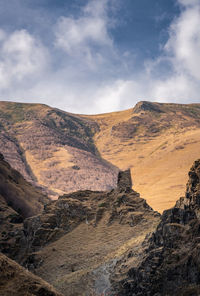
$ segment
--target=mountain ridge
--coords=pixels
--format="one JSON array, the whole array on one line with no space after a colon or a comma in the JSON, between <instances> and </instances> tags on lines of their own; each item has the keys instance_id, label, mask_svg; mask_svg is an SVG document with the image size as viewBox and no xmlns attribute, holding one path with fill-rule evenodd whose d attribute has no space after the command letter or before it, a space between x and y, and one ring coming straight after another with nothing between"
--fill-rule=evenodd
<instances>
[{"instance_id":1,"label":"mountain ridge","mask_svg":"<svg viewBox=\"0 0 200 296\"><path fill-rule=\"evenodd\" d=\"M93 115L81 115L69 113L46 105L13 103L9 102L0 102L0 144L6 159L10 164L21 172L27 180L40 187L52 198L56 198L60 195L78 190L90 189L95 190L106 190L116 186L118 169L124 170L131 167L134 187L147 200L153 208L161 212L168 207L173 206L179 196L184 194L184 184L187 179L187 172L192 162L198 158L198 152L200 141L200 104L179 104L142 101L137 103L135 107L128 110L105 114ZM167 193L169 190L173 193L170 198Z\"/></svg>"}]
</instances>

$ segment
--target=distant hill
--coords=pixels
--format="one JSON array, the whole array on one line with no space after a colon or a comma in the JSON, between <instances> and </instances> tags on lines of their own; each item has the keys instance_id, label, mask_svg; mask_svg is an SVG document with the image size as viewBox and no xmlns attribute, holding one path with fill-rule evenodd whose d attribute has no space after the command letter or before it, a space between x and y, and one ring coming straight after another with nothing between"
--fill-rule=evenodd
<instances>
[{"instance_id":1,"label":"distant hill","mask_svg":"<svg viewBox=\"0 0 200 296\"><path fill-rule=\"evenodd\" d=\"M131 168L134 188L145 198L154 209L161 212L167 208L173 206L178 197L184 194L184 185L187 179L187 173L192 162L199 157L200 139L200 104L191 104L187 105L175 104L153 103L144 101L139 103L133 108L123 111L105 114L87 116L68 113L45 105L37 104L25 104L6 102L0 102L0 142L1 152L5 155L5 159L15 168L20 171L27 180L43 188L43 190L54 198L58 195L78 190L107 190L116 186L117 170Z\"/></svg>"}]
</instances>

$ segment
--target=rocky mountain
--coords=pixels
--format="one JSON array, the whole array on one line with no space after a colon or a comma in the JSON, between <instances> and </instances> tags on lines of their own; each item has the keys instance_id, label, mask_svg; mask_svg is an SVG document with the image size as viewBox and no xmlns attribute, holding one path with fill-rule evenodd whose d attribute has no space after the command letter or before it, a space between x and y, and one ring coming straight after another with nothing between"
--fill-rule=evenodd
<instances>
[{"instance_id":1,"label":"rocky mountain","mask_svg":"<svg viewBox=\"0 0 200 296\"><path fill-rule=\"evenodd\" d=\"M0 146L6 160L16 169L21 172L28 181L43 188L46 193L54 199L63 194L79 190L108 190L116 186L118 168L124 170L130 168L134 177L134 187L148 202L154 209L161 212L165 209L174 205L179 196L184 194L184 185L187 179L187 173L192 162L199 157L200 129L200 104L193 104L187 105L141 102L129 110L105 114L87 116L68 113L45 105L37 104L25 104L6 102L0 102Z\"/></svg>"},{"instance_id":2,"label":"rocky mountain","mask_svg":"<svg viewBox=\"0 0 200 296\"><path fill-rule=\"evenodd\" d=\"M43 212L37 215L18 222L18 228L13 231L8 229L6 236L1 238L0 245L5 244L13 234L15 238L9 248L2 248L1 251L11 257L38 276L52 285L59 291L65 295L71 296L86 295L100 295L103 293L112 293L112 288L110 280L110 276L117 260L130 249L134 247L140 248L142 242L147 234L155 229L160 219L160 215L151 208L132 188L130 170L118 173L118 187L109 191L79 191L59 197L58 200L52 201L45 205ZM6 296L9 293L7 289L5 286ZM6 221L10 223L15 223L15 221Z\"/></svg>"},{"instance_id":3,"label":"rocky mountain","mask_svg":"<svg viewBox=\"0 0 200 296\"><path fill-rule=\"evenodd\" d=\"M196 160L189 172L189 180L187 184L185 197L181 197L173 208L164 211L162 216L153 210L139 194L132 189L131 169L118 172L117 187L109 191L94 191L88 190L75 192L61 196L56 200L50 201L44 205L44 210L36 215L25 218L21 212L17 211L1 191L0 202L0 220L1 226L0 247L2 252L25 267L28 271L4 255L0 253L0 295L43 295L52 296L57 295L78 296L82 295L95 296L106 295L115 296L198 296L200 292L200 263L199 259L200 209L200 160ZM22 192L29 186L30 192L36 190L24 180L20 174L11 168L1 154L1 186L15 183L18 190ZM22 201L26 202L27 194ZM13 186L9 192L13 193Z\"/></svg>"},{"instance_id":4,"label":"rocky mountain","mask_svg":"<svg viewBox=\"0 0 200 296\"><path fill-rule=\"evenodd\" d=\"M180 199L173 208L165 211L161 217L161 221L157 227L156 231L143 243L143 250L138 253L133 250L125 258L118 262L113 279L113 284L117 286L118 295L131 296L135 295L150 296L156 295L159 296L172 295L183 296L196 296L200 295L200 233L200 160L196 160L189 172L189 180L187 184L185 197Z\"/></svg>"}]
</instances>

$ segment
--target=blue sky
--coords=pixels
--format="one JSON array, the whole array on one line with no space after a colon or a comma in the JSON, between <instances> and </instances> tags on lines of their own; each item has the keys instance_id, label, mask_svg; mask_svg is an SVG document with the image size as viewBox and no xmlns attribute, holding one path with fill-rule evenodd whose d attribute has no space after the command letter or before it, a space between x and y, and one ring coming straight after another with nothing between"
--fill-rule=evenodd
<instances>
[{"instance_id":1,"label":"blue sky","mask_svg":"<svg viewBox=\"0 0 200 296\"><path fill-rule=\"evenodd\" d=\"M200 95L200 0L57 0L0 0L0 100L44 103L70 112L92 114L120 110L133 107L139 100L146 100L164 102L192 103L199 102Z\"/></svg>"}]
</instances>

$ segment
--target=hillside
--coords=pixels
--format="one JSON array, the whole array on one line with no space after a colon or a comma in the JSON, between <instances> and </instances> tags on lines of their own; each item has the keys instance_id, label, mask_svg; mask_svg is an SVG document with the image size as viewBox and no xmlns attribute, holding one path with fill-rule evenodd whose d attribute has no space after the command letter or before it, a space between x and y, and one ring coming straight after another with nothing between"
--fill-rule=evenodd
<instances>
[{"instance_id":1,"label":"hillside","mask_svg":"<svg viewBox=\"0 0 200 296\"><path fill-rule=\"evenodd\" d=\"M187 173L192 162L199 158L200 138L200 104L192 104L188 105L140 102L132 109L124 111L86 117L94 120L99 127L99 131L95 134L94 141L102 157L123 170L131 167L133 179L134 188L145 198L152 207L160 212L174 205L179 196L184 195L184 185L187 180Z\"/></svg>"},{"instance_id":2,"label":"hillside","mask_svg":"<svg viewBox=\"0 0 200 296\"><path fill-rule=\"evenodd\" d=\"M19 172L15 170L4 160L4 156L0 152L0 196L1 200L5 203L22 217L23 219L37 214L42 212L44 205L49 201L48 197L43 194L39 189L37 189L27 182Z\"/></svg>"},{"instance_id":3,"label":"hillside","mask_svg":"<svg viewBox=\"0 0 200 296\"><path fill-rule=\"evenodd\" d=\"M20 240L22 232L23 226L23 222L25 218L36 215L42 212L45 204L46 204L50 201L48 197L43 194L39 189L37 189L27 182L20 173L12 168L4 159L3 155L0 153L0 250L12 258L14 258L22 246Z\"/></svg>"},{"instance_id":4,"label":"hillside","mask_svg":"<svg viewBox=\"0 0 200 296\"><path fill-rule=\"evenodd\" d=\"M16 169L20 171L27 180L40 187L54 199L59 195L79 190L107 190L116 186L117 173L118 169L124 170L131 167L134 187L145 198L152 207L160 212L169 207L173 206L178 197L184 194L184 185L187 179L187 173L192 162L199 157L200 137L200 104L192 104L188 105L140 102L135 107L125 111L89 116L72 114L40 104L27 104L0 102L0 139L1 151L4 155L6 160Z\"/></svg>"},{"instance_id":5,"label":"hillside","mask_svg":"<svg viewBox=\"0 0 200 296\"><path fill-rule=\"evenodd\" d=\"M98 127L94 122L88 119L84 119L77 115L72 114L40 104L27 104L0 102L0 146L6 160L26 178L29 182L41 186L46 193L53 196L82 189L105 190L116 186L117 170L116 168L101 158L95 145L93 140L93 136Z\"/></svg>"},{"instance_id":6,"label":"hillside","mask_svg":"<svg viewBox=\"0 0 200 296\"><path fill-rule=\"evenodd\" d=\"M116 261L124 254L133 247L140 248L142 242L147 234L155 229L160 220L160 215L151 209L145 200L141 199L139 194L131 189L131 177L129 170L118 174L118 187L109 191L102 192L98 191L79 191L59 197L57 201L52 201L44 207L44 211L38 215L25 219L23 224L18 220L18 229L7 229L6 237L0 237L0 246L6 245L15 231L15 235L9 248L3 248L2 252L6 254L55 287L59 291L65 295L69 296L90 295L102 295L105 291L109 292L111 288L110 277ZM4 223L9 225L15 221L4 220ZM14 279L9 281L13 284Z\"/></svg>"},{"instance_id":7,"label":"hillside","mask_svg":"<svg viewBox=\"0 0 200 296\"><path fill-rule=\"evenodd\" d=\"M63 294L56 292L55 289L46 282L45 281L29 272L13 261L4 255L0 253L0 295L5 296L42 296L63 296Z\"/></svg>"},{"instance_id":8,"label":"hillside","mask_svg":"<svg viewBox=\"0 0 200 296\"><path fill-rule=\"evenodd\" d=\"M187 183L185 197L181 197L173 208L164 211L162 215L154 211L140 195L132 189L131 169L118 172L117 187L109 191L79 191L61 196L56 200L46 203L42 212L37 215L24 219L21 212L15 210L13 205L0 193L0 222L1 226L0 245L0 251L30 270L27 271L15 262L0 253L0 295L13 295L17 296L26 295L43 295L52 296L56 295L77 296L85 295L92 296L108 295L131 296L198 296L200 291L200 279L199 275L200 265L199 257L200 253L199 241L200 225L199 219L200 211L200 159L195 161L189 172L189 179ZM1 167L6 167L6 171L1 170L1 175L4 179L2 184L8 186L14 182L19 191L23 192L25 185L30 187L30 193L35 190L31 185L27 183L19 173L11 168L1 155ZM21 205L26 203L25 197ZM12 185L10 192L14 192Z\"/></svg>"}]
</instances>

